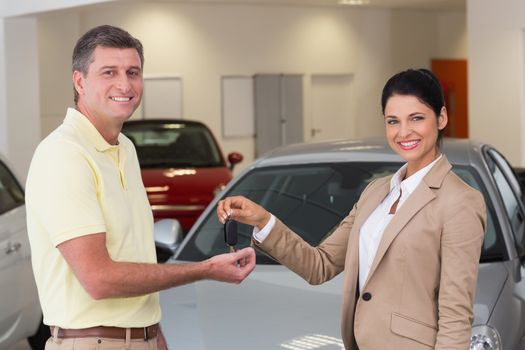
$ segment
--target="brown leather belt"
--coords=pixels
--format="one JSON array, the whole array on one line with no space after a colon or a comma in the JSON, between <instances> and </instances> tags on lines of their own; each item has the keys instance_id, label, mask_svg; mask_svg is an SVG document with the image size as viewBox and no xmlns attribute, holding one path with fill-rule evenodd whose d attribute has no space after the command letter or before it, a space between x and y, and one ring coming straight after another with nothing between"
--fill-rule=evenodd
<instances>
[{"instance_id":1,"label":"brown leather belt","mask_svg":"<svg viewBox=\"0 0 525 350\"><path fill-rule=\"evenodd\" d=\"M67 329L59 328L58 333L58 338L75 338L94 337L118 339L126 339L126 328L98 326L94 327L81 329ZM130 339L141 339L148 340L156 337L159 329L158 323L150 326L142 328L130 328ZM54 327L50 326L52 336L53 334Z\"/></svg>"}]
</instances>

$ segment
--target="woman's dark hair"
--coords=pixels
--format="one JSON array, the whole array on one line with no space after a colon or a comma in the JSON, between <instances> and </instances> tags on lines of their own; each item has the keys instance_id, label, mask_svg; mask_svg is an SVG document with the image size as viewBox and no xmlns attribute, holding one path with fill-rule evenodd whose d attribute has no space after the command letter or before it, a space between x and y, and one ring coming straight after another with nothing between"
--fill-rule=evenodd
<instances>
[{"instance_id":1,"label":"woman's dark hair","mask_svg":"<svg viewBox=\"0 0 525 350\"><path fill-rule=\"evenodd\" d=\"M444 94L438 79L430 70L424 69L409 69L396 74L389 79L383 88L381 100L382 112L384 114L386 104L389 98L395 95L408 95L415 96L418 100L426 105L433 110L437 117L439 117L441 110L445 105ZM439 130L437 141L437 145L440 146L442 141L444 130Z\"/></svg>"},{"instance_id":2,"label":"woman's dark hair","mask_svg":"<svg viewBox=\"0 0 525 350\"><path fill-rule=\"evenodd\" d=\"M89 66L93 60L92 55L95 49L99 46L122 49L132 48L136 50L139 56L141 63L141 68L143 68L144 62L144 58L143 47L140 41L132 36L126 31L120 28L108 25L101 25L86 32L77 42L74 48L72 58L72 71L79 71L85 76L88 72ZM78 94L75 88L74 90L74 102L77 103L78 99Z\"/></svg>"}]
</instances>

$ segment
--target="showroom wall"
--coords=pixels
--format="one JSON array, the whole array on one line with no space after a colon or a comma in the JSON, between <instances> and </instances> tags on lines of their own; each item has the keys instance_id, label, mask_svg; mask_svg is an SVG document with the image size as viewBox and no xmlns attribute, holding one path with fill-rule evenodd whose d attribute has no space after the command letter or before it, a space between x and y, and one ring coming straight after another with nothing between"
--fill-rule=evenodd
<instances>
[{"instance_id":1,"label":"showroom wall","mask_svg":"<svg viewBox=\"0 0 525 350\"><path fill-rule=\"evenodd\" d=\"M466 25L464 12L409 11L367 8L303 6L159 3L127 3L125 7L118 2L76 10L67 10L40 15L38 20L42 130L44 136L62 120L66 106L72 104L72 89L70 81L70 54L78 35L93 26L106 23L124 27L144 42L146 58L145 76L180 76L183 83L183 114L186 118L197 119L208 124L220 141L225 152L242 151L246 160L241 164L240 169L252 160L255 152L253 137L223 138L221 127L221 75L241 75L250 76L257 73L304 73L305 140L309 141L311 125L309 94L309 79L312 74L353 74L352 86L355 121L351 137L381 135L383 131L379 102L381 89L387 77L398 70L410 67L429 67L431 58L466 58Z\"/></svg>"},{"instance_id":2,"label":"showroom wall","mask_svg":"<svg viewBox=\"0 0 525 350\"><path fill-rule=\"evenodd\" d=\"M42 123L41 133L43 137L59 125L62 121L65 115L66 107L74 105L73 100L73 86L71 78L72 51L76 41L82 33L80 32L78 15L74 14L72 15L66 11L61 11L50 16L44 16L38 19L38 32L39 38L38 43L40 75L40 103Z\"/></svg>"},{"instance_id":3,"label":"showroom wall","mask_svg":"<svg viewBox=\"0 0 525 350\"><path fill-rule=\"evenodd\" d=\"M29 163L35 148L41 137L41 125L39 98L39 79L37 20L31 17L21 17L19 18L11 18L1 21L3 32L0 54L2 58L0 62L0 85L3 85L0 89L0 130L0 152L7 156L19 178L24 181Z\"/></svg>"},{"instance_id":4,"label":"showroom wall","mask_svg":"<svg viewBox=\"0 0 525 350\"><path fill-rule=\"evenodd\" d=\"M3 154L7 155L8 132L7 127L8 123L7 106L6 99L7 101L6 90L7 92L6 68L6 64L5 60L6 54L6 49L5 40L0 40L0 150ZM5 19L0 17L0 38L5 38Z\"/></svg>"},{"instance_id":5,"label":"showroom wall","mask_svg":"<svg viewBox=\"0 0 525 350\"><path fill-rule=\"evenodd\" d=\"M521 0L500 0L496 2L489 0L467 0L468 17L469 93L469 112L471 120L471 137L482 140L492 144L502 151L513 165L525 165L525 128L524 124L525 116L524 98L525 94L525 53L525 16L525 2Z\"/></svg>"}]
</instances>

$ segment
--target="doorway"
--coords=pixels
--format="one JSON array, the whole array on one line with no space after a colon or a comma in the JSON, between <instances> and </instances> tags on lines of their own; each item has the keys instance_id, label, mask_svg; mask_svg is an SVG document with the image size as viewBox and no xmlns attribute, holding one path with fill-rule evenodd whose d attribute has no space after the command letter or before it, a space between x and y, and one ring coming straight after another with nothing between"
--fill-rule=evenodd
<instances>
[{"instance_id":1,"label":"doorway","mask_svg":"<svg viewBox=\"0 0 525 350\"><path fill-rule=\"evenodd\" d=\"M311 76L311 98L312 126L310 136L313 142L320 141L347 138L355 136L355 119L351 112L352 103L351 100L352 95L351 91L353 78L352 74L320 74Z\"/></svg>"}]
</instances>

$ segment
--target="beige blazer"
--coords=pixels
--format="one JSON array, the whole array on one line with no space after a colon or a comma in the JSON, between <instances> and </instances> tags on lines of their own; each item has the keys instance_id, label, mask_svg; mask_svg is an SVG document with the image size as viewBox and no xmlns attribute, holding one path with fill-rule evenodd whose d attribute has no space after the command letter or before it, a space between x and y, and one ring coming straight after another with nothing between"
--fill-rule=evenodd
<instances>
[{"instance_id":1,"label":"beige blazer","mask_svg":"<svg viewBox=\"0 0 525 350\"><path fill-rule=\"evenodd\" d=\"M257 247L302 277L311 284L320 284L331 279L344 270L344 280L341 322L341 331L346 350L356 350L355 342L360 350L394 349L399 350L426 350L430 349L451 350L468 350L471 331L472 313L479 260L486 222L486 210L482 195L459 179L451 170L451 166L444 155L433 167L395 215L385 230L367 279L359 297L358 290L359 235L361 226L389 192L391 176L373 181L364 191L352 210L335 231L317 247L310 246L278 220L271 232L262 243L253 242Z\"/></svg>"}]
</instances>

